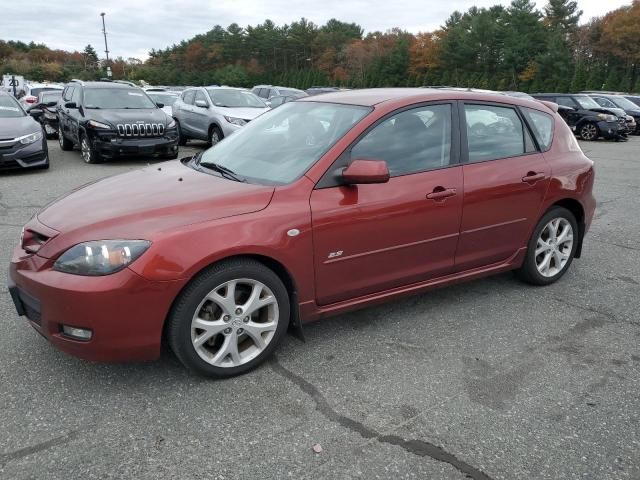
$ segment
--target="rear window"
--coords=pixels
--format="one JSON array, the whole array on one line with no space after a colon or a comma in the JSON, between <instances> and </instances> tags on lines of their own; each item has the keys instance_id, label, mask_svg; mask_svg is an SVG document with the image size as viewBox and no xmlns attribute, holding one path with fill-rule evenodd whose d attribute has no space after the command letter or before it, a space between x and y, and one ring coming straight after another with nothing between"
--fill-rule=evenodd
<instances>
[{"instance_id":1,"label":"rear window","mask_svg":"<svg viewBox=\"0 0 640 480\"><path fill-rule=\"evenodd\" d=\"M525 108L521 108L542 151L547 151L551 146L553 135L553 117L550 115L533 109Z\"/></svg>"}]
</instances>

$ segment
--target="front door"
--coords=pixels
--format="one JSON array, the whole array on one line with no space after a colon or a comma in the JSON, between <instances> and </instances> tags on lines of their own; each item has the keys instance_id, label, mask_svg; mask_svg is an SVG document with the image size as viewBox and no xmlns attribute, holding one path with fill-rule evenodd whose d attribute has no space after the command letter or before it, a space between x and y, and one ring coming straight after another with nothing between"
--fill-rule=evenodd
<instances>
[{"instance_id":1,"label":"front door","mask_svg":"<svg viewBox=\"0 0 640 480\"><path fill-rule=\"evenodd\" d=\"M525 125L514 107L491 104L465 104L463 125L466 117L466 130L468 153L463 169L464 179L464 202L458 250L456 254L456 270L460 271L502 262L515 255L519 248L527 245L528 238L540 215L540 209L550 180L551 170L542 154L538 152Z\"/></svg>"},{"instance_id":2,"label":"front door","mask_svg":"<svg viewBox=\"0 0 640 480\"><path fill-rule=\"evenodd\" d=\"M462 208L463 168L457 164L458 154L452 142L452 104L444 103L407 109L384 118L355 143L338 161L347 164L354 159L373 159L386 161L391 177L388 183L363 185L326 185L321 181L311 197L317 304L325 305L451 273L453 268ZM334 176L335 168L326 174Z\"/></svg>"}]
</instances>

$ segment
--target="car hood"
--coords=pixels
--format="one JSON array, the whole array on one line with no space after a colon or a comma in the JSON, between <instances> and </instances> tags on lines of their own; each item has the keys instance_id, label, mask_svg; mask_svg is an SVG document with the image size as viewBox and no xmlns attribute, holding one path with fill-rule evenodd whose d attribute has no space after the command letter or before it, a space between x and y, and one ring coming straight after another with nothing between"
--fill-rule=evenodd
<instances>
[{"instance_id":1,"label":"car hood","mask_svg":"<svg viewBox=\"0 0 640 480\"><path fill-rule=\"evenodd\" d=\"M606 107L601 107L597 108L591 108L587 110L591 111L613 115L617 117L620 116L615 113L614 109Z\"/></svg>"},{"instance_id":2,"label":"car hood","mask_svg":"<svg viewBox=\"0 0 640 480\"><path fill-rule=\"evenodd\" d=\"M187 225L259 211L267 207L273 194L274 187L237 182L194 170L177 161L158 164L142 169L106 178L71 192L57 200L38 213L37 220L44 225L62 233L49 242L40 250L39 255L46 257L72 245L83 241L121 238L153 240L156 233Z\"/></svg>"},{"instance_id":3,"label":"car hood","mask_svg":"<svg viewBox=\"0 0 640 480\"><path fill-rule=\"evenodd\" d=\"M220 112L223 115L231 117L240 118L246 120L252 120L269 110L267 107L263 108L246 108L242 107L234 108L220 107L216 107Z\"/></svg>"},{"instance_id":4,"label":"car hood","mask_svg":"<svg viewBox=\"0 0 640 480\"><path fill-rule=\"evenodd\" d=\"M85 109L85 115L90 115L90 118L99 122L110 124L115 127L118 124L135 123L139 122L144 123L160 123L166 126L169 122L169 117L163 110L159 108L153 109L107 109L103 110L97 109Z\"/></svg>"},{"instance_id":5,"label":"car hood","mask_svg":"<svg viewBox=\"0 0 640 480\"><path fill-rule=\"evenodd\" d=\"M40 124L34 120L31 116L23 116L25 117L4 118L0 118L0 139L10 139L36 132L40 130L41 128Z\"/></svg>"}]
</instances>

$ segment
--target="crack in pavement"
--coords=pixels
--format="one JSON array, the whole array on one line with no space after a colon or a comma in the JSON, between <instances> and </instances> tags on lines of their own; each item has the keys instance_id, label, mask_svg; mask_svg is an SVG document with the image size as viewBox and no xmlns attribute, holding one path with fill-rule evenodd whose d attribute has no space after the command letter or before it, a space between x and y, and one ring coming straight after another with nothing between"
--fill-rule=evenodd
<instances>
[{"instance_id":1,"label":"crack in pavement","mask_svg":"<svg viewBox=\"0 0 640 480\"><path fill-rule=\"evenodd\" d=\"M374 439L380 442L398 446L404 450L417 456L426 457L449 464L468 477L475 480L492 480L487 474L459 459L454 455L435 445L422 440L407 440L399 436L382 434L349 417L342 415L335 411L320 391L312 384L302 377L292 372L279 363L276 355L274 355L270 365L275 372L296 385L305 393L313 399L317 410L326 418L358 434L367 439Z\"/></svg>"},{"instance_id":2,"label":"crack in pavement","mask_svg":"<svg viewBox=\"0 0 640 480\"><path fill-rule=\"evenodd\" d=\"M0 454L0 467L4 467L8 462L26 457L26 456L43 451L53 447L65 444L77 438L79 433L78 431L71 431L64 435L27 447L11 452Z\"/></svg>"},{"instance_id":3,"label":"crack in pavement","mask_svg":"<svg viewBox=\"0 0 640 480\"><path fill-rule=\"evenodd\" d=\"M550 297L557 302L580 310L592 313L603 316L611 320L611 324L626 324L634 326L640 326L640 322L628 321L622 320L618 318L615 314L588 306L577 304L556 296Z\"/></svg>"},{"instance_id":4,"label":"crack in pavement","mask_svg":"<svg viewBox=\"0 0 640 480\"><path fill-rule=\"evenodd\" d=\"M592 238L589 240L599 243L614 246L625 249L627 249L635 251L640 251L640 247L637 247L620 244L612 242L603 241L596 238Z\"/></svg>"}]
</instances>

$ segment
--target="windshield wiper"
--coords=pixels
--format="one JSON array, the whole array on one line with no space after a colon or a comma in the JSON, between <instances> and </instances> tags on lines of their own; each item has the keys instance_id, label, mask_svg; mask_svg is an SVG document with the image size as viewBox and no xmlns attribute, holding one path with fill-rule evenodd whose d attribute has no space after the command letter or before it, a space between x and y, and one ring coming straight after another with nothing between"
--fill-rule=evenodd
<instances>
[{"instance_id":1,"label":"windshield wiper","mask_svg":"<svg viewBox=\"0 0 640 480\"><path fill-rule=\"evenodd\" d=\"M197 164L203 167L214 171L220 174L225 177L238 182L246 183L247 181L246 179L240 176L232 170L224 166L217 163L207 162L200 162L198 157L196 160Z\"/></svg>"}]
</instances>

